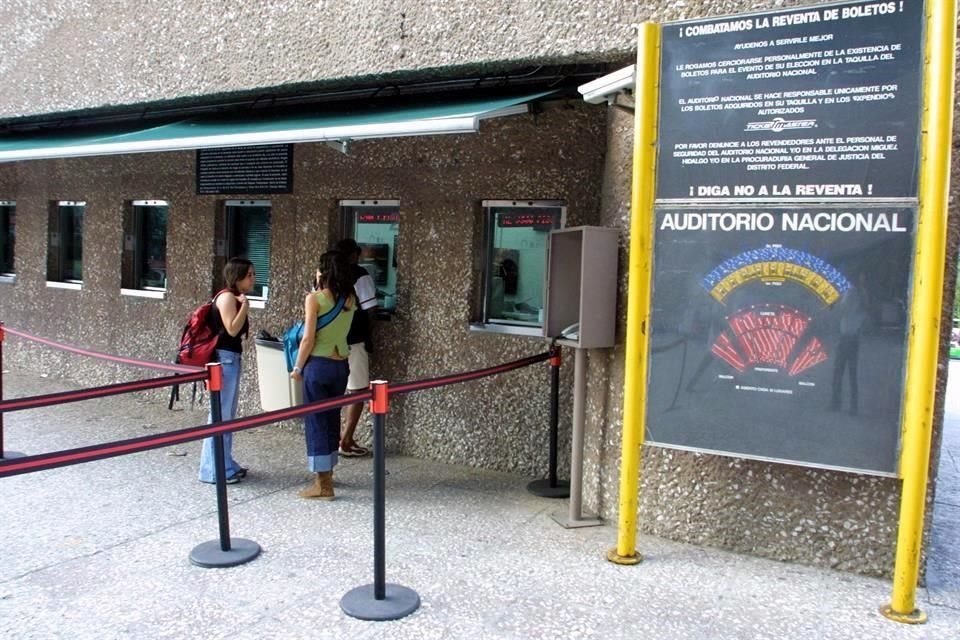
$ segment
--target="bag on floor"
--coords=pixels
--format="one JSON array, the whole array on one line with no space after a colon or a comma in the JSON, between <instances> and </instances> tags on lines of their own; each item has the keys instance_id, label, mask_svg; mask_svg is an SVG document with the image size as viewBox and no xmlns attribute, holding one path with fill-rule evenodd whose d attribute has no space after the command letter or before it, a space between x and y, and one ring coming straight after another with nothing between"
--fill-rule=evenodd
<instances>
[{"instance_id":1,"label":"bag on floor","mask_svg":"<svg viewBox=\"0 0 960 640\"><path fill-rule=\"evenodd\" d=\"M304 325L303 320L297 322L290 328L284 332L282 340L287 367L287 372L292 372L296 362L300 343L303 337ZM316 330L318 331L332 322L339 314L343 308L346 301L346 298L340 298L332 309L323 315L318 317Z\"/></svg>"}]
</instances>

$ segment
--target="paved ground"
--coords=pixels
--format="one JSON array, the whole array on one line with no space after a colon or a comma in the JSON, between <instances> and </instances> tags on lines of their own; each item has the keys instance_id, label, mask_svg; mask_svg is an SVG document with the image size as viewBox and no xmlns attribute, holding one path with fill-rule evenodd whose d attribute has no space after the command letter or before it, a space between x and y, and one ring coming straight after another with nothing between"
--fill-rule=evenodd
<instances>
[{"instance_id":1,"label":"paved ground","mask_svg":"<svg viewBox=\"0 0 960 640\"><path fill-rule=\"evenodd\" d=\"M933 517L933 527L928 554L927 585L929 603L948 606L960 612L960 360L952 360L950 364L950 376L948 380L948 392L945 405L945 424L938 475ZM960 630L955 636L960 639Z\"/></svg>"},{"instance_id":2,"label":"paved ground","mask_svg":"<svg viewBox=\"0 0 960 640\"><path fill-rule=\"evenodd\" d=\"M199 569L187 559L194 545L217 538L214 490L195 481L199 445L161 450L79 466L0 480L0 638L283 638L476 638L827 639L960 639L960 488L960 397L951 392L950 425L937 504L929 590L921 590L919 603L931 618L927 625L912 627L887 621L876 610L891 597L889 581L780 563L646 537L638 543L647 560L635 568L611 565L603 555L617 540L614 526L564 531L548 516L566 504L537 498L525 492L526 478L398 457L388 459L387 508L387 579L418 591L422 608L400 622L361 622L344 615L337 604L346 591L372 581L372 499L370 460L349 460L339 469L337 502L304 502L295 492L304 482L302 436L287 430L263 428L237 436L236 456L252 470L248 481L230 487L232 534L257 541L265 550L254 562L231 569ZM203 416L195 411L167 412L163 404L124 397L7 415L7 449L36 453L197 424ZM3 378L7 398L67 388L67 383L9 372Z\"/></svg>"}]
</instances>

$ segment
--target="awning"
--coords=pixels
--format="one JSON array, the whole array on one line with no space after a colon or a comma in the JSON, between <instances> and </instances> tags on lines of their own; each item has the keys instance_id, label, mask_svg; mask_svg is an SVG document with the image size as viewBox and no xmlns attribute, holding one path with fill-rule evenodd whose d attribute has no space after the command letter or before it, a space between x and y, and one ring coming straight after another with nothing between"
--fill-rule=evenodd
<instances>
[{"instance_id":1,"label":"awning","mask_svg":"<svg viewBox=\"0 0 960 640\"><path fill-rule=\"evenodd\" d=\"M291 115L205 116L144 128L118 128L93 134L62 132L0 137L0 162L26 160L106 155L289 143L334 141L341 142L361 139L477 132L482 119L525 113L529 102L550 95L550 91L516 97L361 112L324 113L319 115Z\"/></svg>"}]
</instances>

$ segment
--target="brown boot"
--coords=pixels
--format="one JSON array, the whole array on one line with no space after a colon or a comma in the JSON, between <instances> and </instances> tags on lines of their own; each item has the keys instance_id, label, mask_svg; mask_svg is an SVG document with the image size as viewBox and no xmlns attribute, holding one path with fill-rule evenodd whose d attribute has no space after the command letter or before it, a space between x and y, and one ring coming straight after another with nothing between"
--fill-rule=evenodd
<instances>
[{"instance_id":1,"label":"brown boot","mask_svg":"<svg viewBox=\"0 0 960 640\"><path fill-rule=\"evenodd\" d=\"M315 477L314 483L298 493L301 497L311 499L330 500L334 500L333 479L333 471L327 472L318 472Z\"/></svg>"}]
</instances>

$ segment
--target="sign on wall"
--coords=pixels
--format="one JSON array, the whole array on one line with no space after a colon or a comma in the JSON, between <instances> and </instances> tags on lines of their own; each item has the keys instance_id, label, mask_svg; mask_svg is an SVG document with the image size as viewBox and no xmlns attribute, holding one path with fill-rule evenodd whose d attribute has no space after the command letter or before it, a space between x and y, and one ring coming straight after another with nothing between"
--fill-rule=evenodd
<instances>
[{"instance_id":1,"label":"sign on wall","mask_svg":"<svg viewBox=\"0 0 960 640\"><path fill-rule=\"evenodd\" d=\"M850 207L839 205L816 208L659 208L656 215L655 267L648 404L648 439L651 443L837 468L893 473L899 434L901 392L915 207Z\"/></svg>"},{"instance_id":2,"label":"sign on wall","mask_svg":"<svg viewBox=\"0 0 960 640\"><path fill-rule=\"evenodd\" d=\"M918 170L917 144L920 108L922 0L860 2L666 25L663 30L658 177L657 199L722 198L798 198L816 201L831 197L916 197Z\"/></svg>"},{"instance_id":3,"label":"sign on wall","mask_svg":"<svg viewBox=\"0 0 960 640\"><path fill-rule=\"evenodd\" d=\"M923 2L864 1L665 25L663 31L657 199L647 438L651 444L882 474L896 473L915 229L922 58Z\"/></svg>"},{"instance_id":4,"label":"sign on wall","mask_svg":"<svg viewBox=\"0 0 960 640\"><path fill-rule=\"evenodd\" d=\"M292 165L293 145L287 144L247 147L217 148L198 149L196 159L197 193L201 195L218 194L256 194L291 193L293 188L293 174Z\"/></svg>"}]
</instances>

